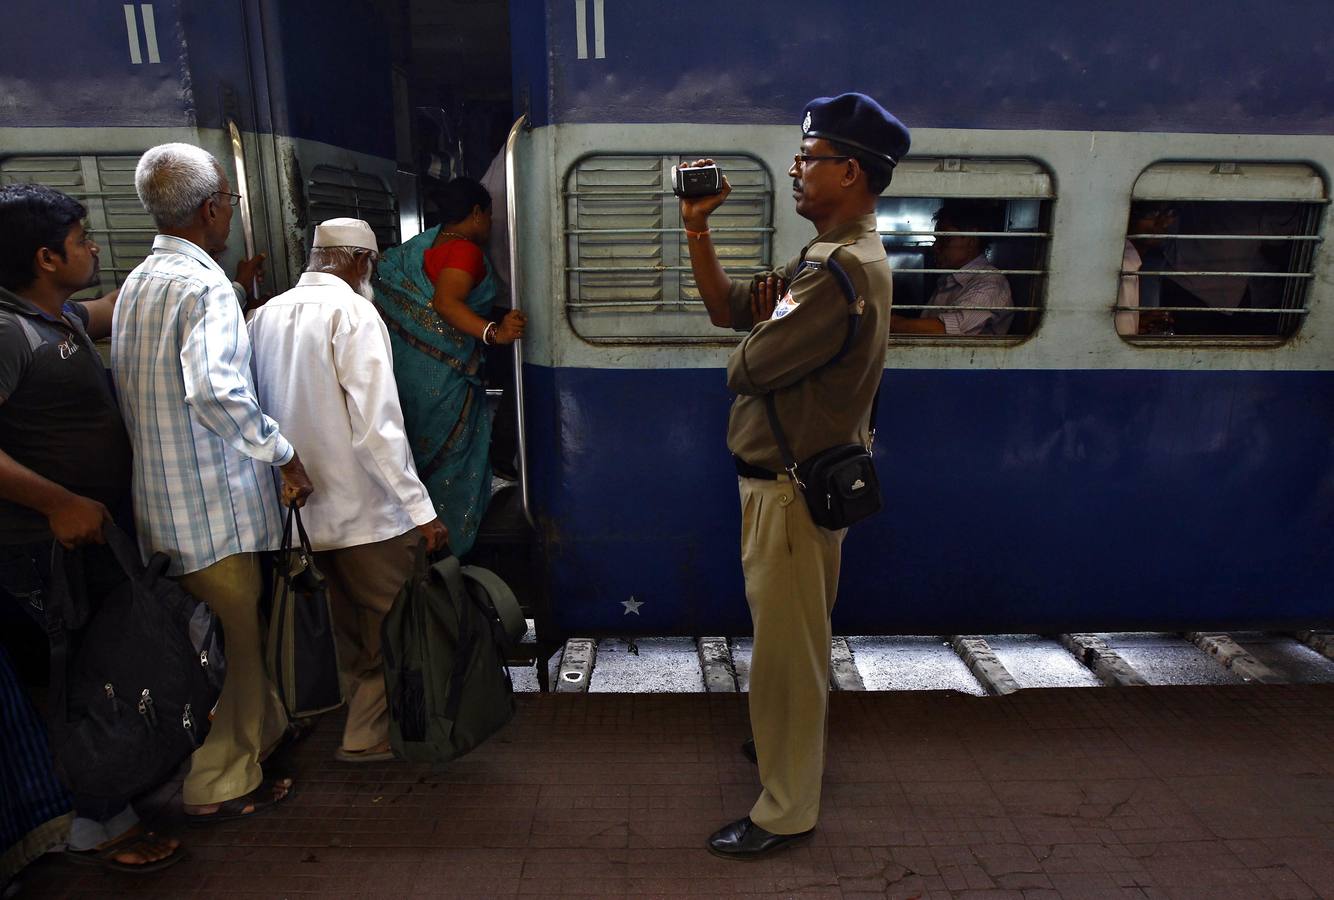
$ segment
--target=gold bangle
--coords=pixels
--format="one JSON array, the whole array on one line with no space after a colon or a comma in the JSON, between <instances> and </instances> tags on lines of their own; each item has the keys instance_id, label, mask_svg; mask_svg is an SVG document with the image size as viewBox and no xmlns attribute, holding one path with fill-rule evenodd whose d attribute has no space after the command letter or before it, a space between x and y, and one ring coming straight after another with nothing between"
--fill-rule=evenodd
<instances>
[{"instance_id":1,"label":"gold bangle","mask_svg":"<svg viewBox=\"0 0 1334 900\"><path fill-rule=\"evenodd\" d=\"M710 234L710 230L707 226L703 231L693 231L687 228L683 229L688 238L695 239L700 239Z\"/></svg>"},{"instance_id":2,"label":"gold bangle","mask_svg":"<svg viewBox=\"0 0 1334 900\"><path fill-rule=\"evenodd\" d=\"M496 323L494 322L488 322L484 329L482 336L482 341L484 345L490 346L494 346L496 342L492 331L497 328Z\"/></svg>"}]
</instances>

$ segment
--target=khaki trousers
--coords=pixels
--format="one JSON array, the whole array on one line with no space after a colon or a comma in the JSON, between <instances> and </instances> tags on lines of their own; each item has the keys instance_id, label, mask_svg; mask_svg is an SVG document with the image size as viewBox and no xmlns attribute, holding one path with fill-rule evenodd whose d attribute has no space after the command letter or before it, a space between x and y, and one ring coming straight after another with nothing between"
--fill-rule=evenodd
<instances>
[{"instance_id":1,"label":"khaki trousers","mask_svg":"<svg viewBox=\"0 0 1334 900\"><path fill-rule=\"evenodd\" d=\"M831 639L830 617L836 598L841 549L846 530L831 532L814 525L801 494L785 475L774 481L739 477L742 517L741 552L746 591L754 632L750 680L749 709L763 790L749 816L759 827L776 834L794 834L814 828L818 818L824 761Z\"/></svg>"},{"instance_id":2,"label":"khaki trousers","mask_svg":"<svg viewBox=\"0 0 1334 900\"><path fill-rule=\"evenodd\" d=\"M338 644L344 691L348 699L348 714L341 747L348 751L360 751L372 748L389 740L389 723L381 650L381 623L412 573L418 547L423 539L415 529L400 536L375 543L316 553L316 565L327 579Z\"/></svg>"},{"instance_id":3,"label":"khaki trousers","mask_svg":"<svg viewBox=\"0 0 1334 900\"><path fill-rule=\"evenodd\" d=\"M183 786L183 802L188 805L209 805L244 796L262 783L261 755L280 740L287 725L287 717L264 663L258 606L263 591L258 553L243 553L227 557L206 568L180 577L177 581L193 596L208 603L223 625L227 666L226 678L205 743L192 755L190 771Z\"/></svg>"}]
</instances>

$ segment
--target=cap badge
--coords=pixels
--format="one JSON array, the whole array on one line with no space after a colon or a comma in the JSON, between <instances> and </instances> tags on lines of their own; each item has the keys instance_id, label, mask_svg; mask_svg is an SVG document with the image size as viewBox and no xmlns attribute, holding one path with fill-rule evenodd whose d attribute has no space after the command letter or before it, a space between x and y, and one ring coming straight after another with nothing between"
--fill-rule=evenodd
<instances>
[{"instance_id":1,"label":"cap badge","mask_svg":"<svg viewBox=\"0 0 1334 900\"><path fill-rule=\"evenodd\" d=\"M803 133L809 133L812 127L812 118L811 114L808 110L805 115L802 127L803 129Z\"/></svg>"}]
</instances>

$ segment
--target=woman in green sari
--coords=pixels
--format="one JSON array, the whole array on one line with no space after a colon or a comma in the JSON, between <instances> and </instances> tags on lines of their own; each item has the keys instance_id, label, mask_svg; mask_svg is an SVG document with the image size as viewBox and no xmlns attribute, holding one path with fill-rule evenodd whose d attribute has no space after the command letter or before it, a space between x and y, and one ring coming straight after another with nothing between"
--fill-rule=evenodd
<instances>
[{"instance_id":1,"label":"woman in green sari","mask_svg":"<svg viewBox=\"0 0 1334 900\"><path fill-rule=\"evenodd\" d=\"M511 343L522 335L527 318L520 311L510 311L499 325L488 318L497 292L496 275L481 249L488 241L491 225L491 199L484 187L473 179L455 178L433 196L443 224L383 253L375 283L376 304L390 331L395 373L405 424L419 477L427 487L442 522L448 527L452 551L459 556L470 551L490 498L491 471L488 456L491 422L480 371L485 346Z\"/></svg>"}]
</instances>

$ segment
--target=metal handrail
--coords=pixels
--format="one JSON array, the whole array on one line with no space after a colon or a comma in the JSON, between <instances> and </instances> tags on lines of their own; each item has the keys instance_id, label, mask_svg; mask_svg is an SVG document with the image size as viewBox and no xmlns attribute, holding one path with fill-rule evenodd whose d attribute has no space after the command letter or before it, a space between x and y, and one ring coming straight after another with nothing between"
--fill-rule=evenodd
<instances>
[{"instance_id":1,"label":"metal handrail","mask_svg":"<svg viewBox=\"0 0 1334 900\"><path fill-rule=\"evenodd\" d=\"M246 259L254 257L256 251L251 207L248 199L249 189L242 137L235 119L227 119L227 126L237 181L238 193L242 194L240 205L241 221ZM254 295L258 295L258 284L244 286L247 290L251 290Z\"/></svg>"},{"instance_id":2,"label":"metal handrail","mask_svg":"<svg viewBox=\"0 0 1334 900\"><path fill-rule=\"evenodd\" d=\"M528 124L527 114L523 114L510 129L505 146L506 197L511 305L514 310L519 310L521 295L519 277L515 150L519 134ZM537 528L530 503L526 432L522 339L513 342L514 381L521 502L524 515L530 526Z\"/></svg>"}]
</instances>

